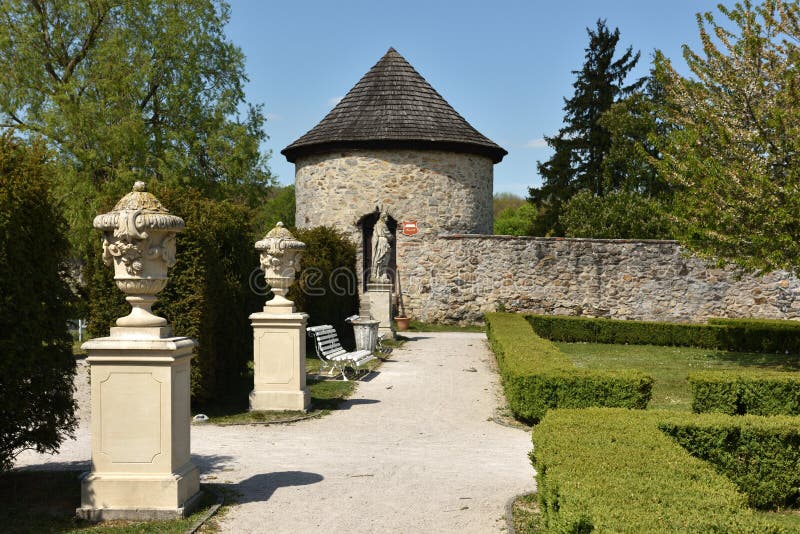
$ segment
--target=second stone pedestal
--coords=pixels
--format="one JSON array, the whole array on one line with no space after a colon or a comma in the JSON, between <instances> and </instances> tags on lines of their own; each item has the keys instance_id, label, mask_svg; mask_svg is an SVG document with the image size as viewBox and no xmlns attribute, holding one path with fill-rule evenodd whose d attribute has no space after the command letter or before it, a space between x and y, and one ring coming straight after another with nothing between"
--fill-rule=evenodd
<instances>
[{"instance_id":1,"label":"second stone pedestal","mask_svg":"<svg viewBox=\"0 0 800 534\"><path fill-rule=\"evenodd\" d=\"M307 411L310 404L310 396L306 383L306 367L305 363L306 345L306 326L309 315L302 313L278 313L258 312L250 316L254 332L254 388L250 395L250 411Z\"/></svg>"},{"instance_id":2,"label":"second stone pedestal","mask_svg":"<svg viewBox=\"0 0 800 534\"><path fill-rule=\"evenodd\" d=\"M380 321L378 331L378 335L382 335L392 339L394 338L394 330L392 320L392 285L387 283L368 283L365 297L369 299L369 309L374 319Z\"/></svg>"},{"instance_id":3,"label":"second stone pedestal","mask_svg":"<svg viewBox=\"0 0 800 534\"><path fill-rule=\"evenodd\" d=\"M112 328L112 336L91 340L81 347L87 352L91 373L91 426L92 470L82 478L81 507L76 511L79 517L93 521L121 519L132 520L152 520L182 517L190 511L199 494L199 471L190 458L190 364L194 342L187 337L155 337L162 329Z\"/></svg>"}]
</instances>

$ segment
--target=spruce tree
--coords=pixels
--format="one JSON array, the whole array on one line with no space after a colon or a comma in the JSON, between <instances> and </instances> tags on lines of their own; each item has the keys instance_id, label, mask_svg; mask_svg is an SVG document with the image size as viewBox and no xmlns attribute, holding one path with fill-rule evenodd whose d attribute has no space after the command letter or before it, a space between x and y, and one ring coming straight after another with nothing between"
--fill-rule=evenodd
<instances>
[{"instance_id":1,"label":"spruce tree","mask_svg":"<svg viewBox=\"0 0 800 534\"><path fill-rule=\"evenodd\" d=\"M603 164L611 146L611 134L600 122L600 118L618 100L640 89L645 80L640 79L629 85L624 85L627 75L636 65L640 56L629 47L621 57L614 59L620 35L619 29L608 30L605 20L598 20L594 30L587 28L589 44L585 51L585 60L582 70L572 72L578 77L573 84L575 91L570 99L564 99L564 125L554 137L544 137L555 152L547 162L538 162L538 170L543 179L542 187L529 189L529 199L539 207L540 215L537 233L560 235L564 232L558 221L562 203L582 189L586 189L599 196L610 189L603 179Z\"/></svg>"}]
</instances>

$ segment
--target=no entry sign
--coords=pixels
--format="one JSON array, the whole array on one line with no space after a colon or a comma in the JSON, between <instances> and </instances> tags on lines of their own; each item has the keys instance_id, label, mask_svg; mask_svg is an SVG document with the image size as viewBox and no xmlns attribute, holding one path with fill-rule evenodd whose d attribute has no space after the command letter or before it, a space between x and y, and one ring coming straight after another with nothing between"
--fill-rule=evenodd
<instances>
[{"instance_id":1,"label":"no entry sign","mask_svg":"<svg viewBox=\"0 0 800 534\"><path fill-rule=\"evenodd\" d=\"M418 233L418 228L417 221L403 221L402 226L402 233L407 236L412 236Z\"/></svg>"}]
</instances>

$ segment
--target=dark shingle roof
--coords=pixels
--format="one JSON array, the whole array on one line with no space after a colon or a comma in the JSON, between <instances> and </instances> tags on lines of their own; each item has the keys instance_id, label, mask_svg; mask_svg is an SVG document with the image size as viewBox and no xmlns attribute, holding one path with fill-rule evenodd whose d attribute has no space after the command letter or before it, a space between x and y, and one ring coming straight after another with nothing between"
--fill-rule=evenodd
<instances>
[{"instance_id":1,"label":"dark shingle roof","mask_svg":"<svg viewBox=\"0 0 800 534\"><path fill-rule=\"evenodd\" d=\"M478 132L446 102L442 96L394 49L390 48L386 54L378 61L331 111L311 130L281 151L290 163L300 155L347 148L396 148L437 149L486 155L497 163L507 154L505 150Z\"/></svg>"}]
</instances>

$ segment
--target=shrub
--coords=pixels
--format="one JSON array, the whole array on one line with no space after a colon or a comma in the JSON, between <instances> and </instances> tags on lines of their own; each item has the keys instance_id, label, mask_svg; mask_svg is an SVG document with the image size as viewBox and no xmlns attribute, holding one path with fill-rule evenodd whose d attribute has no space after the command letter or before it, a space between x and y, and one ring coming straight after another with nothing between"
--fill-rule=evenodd
<instances>
[{"instance_id":1,"label":"shrub","mask_svg":"<svg viewBox=\"0 0 800 534\"><path fill-rule=\"evenodd\" d=\"M254 248L256 234L251 226L251 211L244 206L227 201L220 201L203 198L197 191L185 189L169 189L155 184L150 188L168 210L186 220L186 229L177 238L177 263L170 271L170 282L160 294L154 311L167 318L176 336L194 337L199 342L192 365L192 400L194 409L203 409L210 405L231 404L246 406L247 396L252 386L247 364L252 358L252 331L248 318L249 314L260 309L265 299L250 289L250 276L259 265L258 256ZM102 264L97 254L88 260L91 335L106 335L115 319L129 312L120 292L114 287L112 270Z\"/></svg>"},{"instance_id":2,"label":"shrub","mask_svg":"<svg viewBox=\"0 0 800 534\"><path fill-rule=\"evenodd\" d=\"M792 321L772 320L712 318L707 322L711 325L727 327L726 331L727 335L726 346L735 347L742 351L763 352L777 352L800 353L800 322Z\"/></svg>"},{"instance_id":3,"label":"shrub","mask_svg":"<svg viewBox=\"0 0 800 534\"><path fill-rule=\"evenodd\" d=\"M692 409L695 413L712 412L719 412L730 415L752 414L757 415L800 415L800 377L796 373L767 371L705 371L690 374L689 379L692 397Z\"/></svg>"},{"instance_id":4,"label":"shrub","mask_svg":"<svg viewBox=\"0 0 800 534\"><path fill-rule=\"evenodd\" d=\"M746 494L750 505L761 509L796 506L800 493L800 422L797 418L783 417L758 417L754 416L734 417L717 414L703 414L684 418L678 421L672 420L660 423L659 427L693 455L714 465L718 471L734 482L742 493Z\"/></svg>"},{"instance_id":5,"label":"shrub","mask_svg":"<svg viewBox=\"0 0 800 534\"><path fill-rule=\"evenodd\" d=\"M564 236L571 237L620 239L671 239L674 232L667 212L669 208L664 202L640 193L625 191L613 191L601 196L594 195L590 190L583 190L571 197L564 206L560 221L564 228Z\"/></svg>"},{"instance_id":6,"label":"shrub","mask_svg":"<svg viewBox=\"0 0 800 534\"><path fill-rule=\"evenodd\" d=\"M599 318L559 316L525 315L537 334L553 341L577 342L646 344L668 346L688 346L744 352L800 352L800 328L777 321L712 320L707 324L693 324L618 320Z\"/></svg>"},{"instance_id":7,"label":"shrub","mask_svg":"<svg viewBox=\"0 0 800 534\"><path fill-rule=\"evenodd\" d=\"M0 472L9 469L16 454L25 449L34 449L40 452L56 452L63 441L75 428L73 389L75 362L72 352L72 340L67 330L68 308L72 295L66 282L69 249L65 220L56 209L47 178L46 153L39 145L28 146L6 134L0 137L0 302L0 445Z\"/></svg>"},{"instance_id":8,"label":"shrub","mask_svg":"<svg viewBox=\"0 0 800 534\"><path fill-rule=\"evenodd\" d=\"M800 321L789 320L769 319L739 318L709 318L707 322L714 325L735 326L743 327L746 326L760 328L789 329L800 330Z\"/></svg>"},{"instance_id":9,"label":"shrub","mask_svg":"<svg viewBox=\"0 0 800 534\"><path fill-rule=\"evenodd\" d=\"M720 337L726 327L689 324L656 322L630 321L583 317L526 315L526 317L538 335L554 341L632 344L640 344L686 346L709 348L718 348L721 342Z\"/></svg>"},{"instance_id":10,"label":"shrub","mask_svg":"<svg viewBox=\"0 0 800 534\"><path fill-rule=\"evenodd\" d=\"M746 500L733 483L704 462L691 456L676 442L659 430L658 425L675 417L670 412L652 412L592 408L580 410L553 410L533 430L534 452L531 457L538 473L537 479L542 525L547 532L613 532L628 533L651 532L750 532L754 533L781 532L780 528L758 520L746 506Z\"/></svg>"},{"instance_id":11,"label":"shrub","mask_svg":"<svg viewBox=\"0 0 800 534\"><path fill-rule=\"evenodd\" d=\"M602 371L591 371L575 368L567 357L552 343L538 337L522 316L513 314L491 313L486 316L487 334L497 359L507 400L512 411L518 418L534 423L539 421L549 409L597 406L622 407L644 409L651 396L653 379L638 370Z\"/></svg>"},{"instance_id":12,"label":"shrub","mask_svg":"<svg viewBox=\"0 0 800 534\"><path fill-rule=\"evenodd\" d=\"M358 313L358 284L356 274L356 247L345 234L333 228L321 226L309 229L297 229L294 233L297 239L305 243L307 247L301 259L302 272L298 274L298 282L290 289L288 298L294 301L298 309L309 314L309 326L330 324L335 327L344 346L354 346L354 335L351 327L344 322L345 318Z\"/></svg>"}]
</instances>

